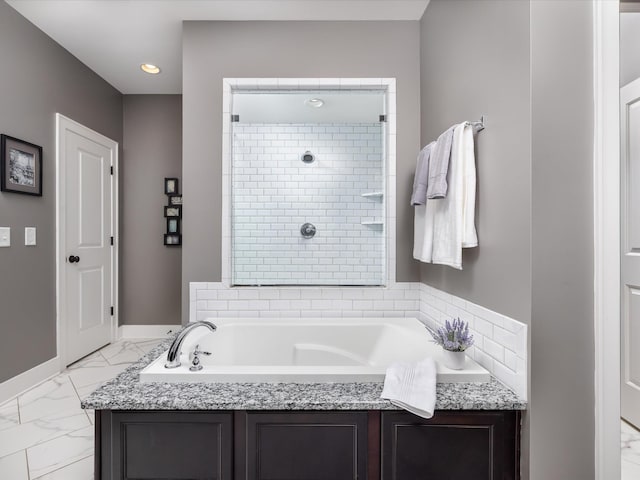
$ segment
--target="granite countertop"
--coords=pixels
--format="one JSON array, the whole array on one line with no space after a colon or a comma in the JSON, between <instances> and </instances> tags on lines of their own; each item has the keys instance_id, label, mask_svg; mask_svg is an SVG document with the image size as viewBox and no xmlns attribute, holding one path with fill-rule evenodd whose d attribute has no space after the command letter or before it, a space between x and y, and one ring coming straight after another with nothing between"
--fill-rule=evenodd
<instances>
[{"instance_id":1,"label":"granite countertop","mask_svg":"<svg viewBox=\"0 0 640 480\"><path fill-rule=\"evenodd\" d=\"M172 340L170 337L115 378L107 382L82 401L82 408L100 410L396 410L400 409L381 397L383 383L321 383L303 384L281 383L140 383L138 373L168 348ZM437 383L436 410L524 410L528 404L493 377L489 383Z\"/></svg>"}]
</instances>

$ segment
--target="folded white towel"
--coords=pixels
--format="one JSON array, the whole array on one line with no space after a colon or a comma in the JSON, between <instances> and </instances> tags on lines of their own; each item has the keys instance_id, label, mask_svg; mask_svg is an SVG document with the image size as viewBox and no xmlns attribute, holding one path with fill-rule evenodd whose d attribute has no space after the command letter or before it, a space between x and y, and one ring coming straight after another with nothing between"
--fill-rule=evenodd
<instances>
[{"instance_id":1,"label":"folded white towel","mask_svg":"<svg viewBox=\"0 0 640 480\"><path fill-rule=\"evenodd\" d=\"M380 397L388 400L395 405L423 418L431 418L434 414L436 399L436 364L432 358L428 358L416 363L395 362L387 368L383 390Z\"/></svg>"}]
</instances>

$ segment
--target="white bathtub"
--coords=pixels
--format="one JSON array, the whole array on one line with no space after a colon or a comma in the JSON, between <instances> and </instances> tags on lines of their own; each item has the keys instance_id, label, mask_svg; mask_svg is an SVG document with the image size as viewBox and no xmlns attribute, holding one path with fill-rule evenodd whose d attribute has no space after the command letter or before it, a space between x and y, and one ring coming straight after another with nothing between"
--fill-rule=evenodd
<instances>
[{"instance_id":1,"label":"white bathtub","mask_svg":"<svg viewBox=\"0 0 640 480\"><path fill-rule=\"evenodd\" d=\"M210 319L217 327L215 333L200 327L190 333L183 344L180 368L165 369L166 352L139 373L141 382L282 382L301 383L334 382L383 382L387 366L394 361L413 361L432 356L437 362L438 382L486 382L490 380L490 373L467 356L464 370L451 370L443 366L441 348L430 341L431 337L421 322L413 318L318 319ZM212 356L202 356L203 370L191 373L188 355L197 343L201 350L211 352Z\"/></svg>"}]
</instances>

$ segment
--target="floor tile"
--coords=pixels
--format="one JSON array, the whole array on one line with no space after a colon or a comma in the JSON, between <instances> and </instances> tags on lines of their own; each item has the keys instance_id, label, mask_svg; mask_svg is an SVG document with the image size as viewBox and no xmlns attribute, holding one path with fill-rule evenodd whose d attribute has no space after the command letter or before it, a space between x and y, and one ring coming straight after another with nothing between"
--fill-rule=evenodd
<instances>
[{"instance_id":1,"label":"floor tile","mask_svg":"<svg viewBox=\"0 0 640 480\"><path fill-rule=\"evenodd\" d=\"M116 376L159 343L162 339L136 339L129 341L121 341L93 353L71 365L61 374L0 406L0 479L21 480L93 480L94 410L83 411L80 407L80 397L88 395L102 384Z\"/></svg>"},{"instance_id":2,"label":"floor tile","mask_svg":"<svg viewBox=\"0 0 640 480\"><path fill-rule=\"evenodd\" d=\"M56 414L51 414L47 416L3 430L0 434L0 457L15 453L43 442L48 441L85 427L92 426L86 413L79 409L77 412L64 412Z\"/></svg>"},{"instance_id":3,"label":"floor tile","mask_svg":"<svg viewBox=\"0 0 640 480\"><path fill-rule=\"evenodd\" d=\"M33 478L33 480L93 480L94 476L94 459L92 455L81 460L57 470L39 477L37 478Z\"/></svg>"},{"instance_id":4,"label":"floor tile","mask_svg":"<svg viewBox=\"0 0 640 480\"><path fill-rule=\"evenodd\" d=\"M95 424L95 411L91 409L85 409L85 412L88 417L91 424Z\"/></svg>"},{"instance_id":5,"label":"floor tile","mask_svg":"<svg viewBox=\"0 0 640 480\"><path fill-rule=\"evenodd\" d=\"M130 364L136 361L145 354L143 351L137 347L135 343L128 341L120 341L102 348L100 352L110 365Z\"/></svg>"},{"instance_id":6,"label":"floor tile","mask_svg":"<svg viewBox=\"0 0 640 480\"><path fill-rule=\"evenodd\" d=\"M162 339L132 339L131 342L135 343L136 347L143 351L146 355L148 353L157 346L164 340Z\"/></svg>"},{"instance_id":7,"label":"floor tile","mask_svg":"<svg viewBox=\"0 0 640 480\"><path fill-rule=\"evenodd\" d=\"M20 450L20 451L11 455L0 458L0 478L14 480L29 480L26 456L24 450Z\"/></svg>"},{"instance_id":8,"label":"floor tile","mask_svg":"<svg viewBox=\"0 0 640 480\"><path fill-rule=\"evenodd\" d=\"M636 430L633 426L623 421L621 423L621 452L623 463L635 464L636 466L640 468L640 431ZM640 479L640 475L636 478Z\"/></svg>"},{"instance_id":9,"label":"floor tile","mask_svg":"<svg viewBox=\"0 0 640 480\"><path fill-rule=\"evenodd\" d=\"M100 352L101 351L97 351L83 358L72 364L67 367L67 371L72 370L79 368L88 367L94 364L104 364L105 360L106 360Z\"/></svg>"},{"instance_id":10,"label":"floor tile","mask_svg":"<svg viewBox=\"0 0 640 480\"><path fill-rule=\"evenodd\" d=\"M18 405L17 399L14 399L7 402L0 406L0 431L15 426L19 424L19 420Z\"/></svg>"},{"instance_id":11,"label":"floor tile","mask_svg":"<svg viewBox=\"0 0 640 480\"><path fill-rule=\"evenodd\" d=\"M82 367L67 371L67 374L73 383L80 398L84 398L95 390L103 383L113 378L126 369L129 364L111 365L105 359L101 360L95 359L89 364Z\"/></svg>"},{"instance_id":12,"label":"floor tile","mask_svg":"<svg viewBox=\"0 0 640 480\"><path fill-rule=\"evenodd\" d=\"M67 375L61 374L25 393L18 398L21 422L24 423L53 414L57 413L73 411L80 411L80 400L73 385Z\"/></svg>"},{"instance_id":13,"label":"floor tile","mask_svg":"<svg viewBox=\"0 0 640 480\"><path fill-rule=\"evenodd\" d=\"M94 447L94 426L89 426L27 449L28 465L29 471L31 478L37 478L92 455Z\"/></svg>"},{"instance_id":14,"label":"floor tile","mask_svg":"<svg viewBox=\"0 0 640 480\"><path fill-rule=\"evenodd\" d=\"M640 465L626 461L624 458L621 465L621 480L636 480L640 479Z\"/></svg>"}]
</instances>

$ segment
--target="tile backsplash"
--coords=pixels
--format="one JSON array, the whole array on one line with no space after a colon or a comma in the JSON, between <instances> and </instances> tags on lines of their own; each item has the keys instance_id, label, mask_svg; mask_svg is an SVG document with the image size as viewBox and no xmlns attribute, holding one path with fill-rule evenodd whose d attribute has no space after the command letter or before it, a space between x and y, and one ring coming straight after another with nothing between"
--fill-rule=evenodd
<instances>
[{"instance_id":1,"label":"tile backsplash","mask_svg":"<svg viewBox=\"0 0 640 480\"><path fill-rule=\"evenodd\" d=\"M415 317L432 328L442 325L447 318L458 317L469 322L476 344L468 350L467 354L513 390L523 399L527 400L527 326L518 321L424 284L416 282L402 282L382 287L228 287L220 282L190 282L190 321L221 317L249 317L262 318L285 317Z\"/></svg>"}]
</instances>

